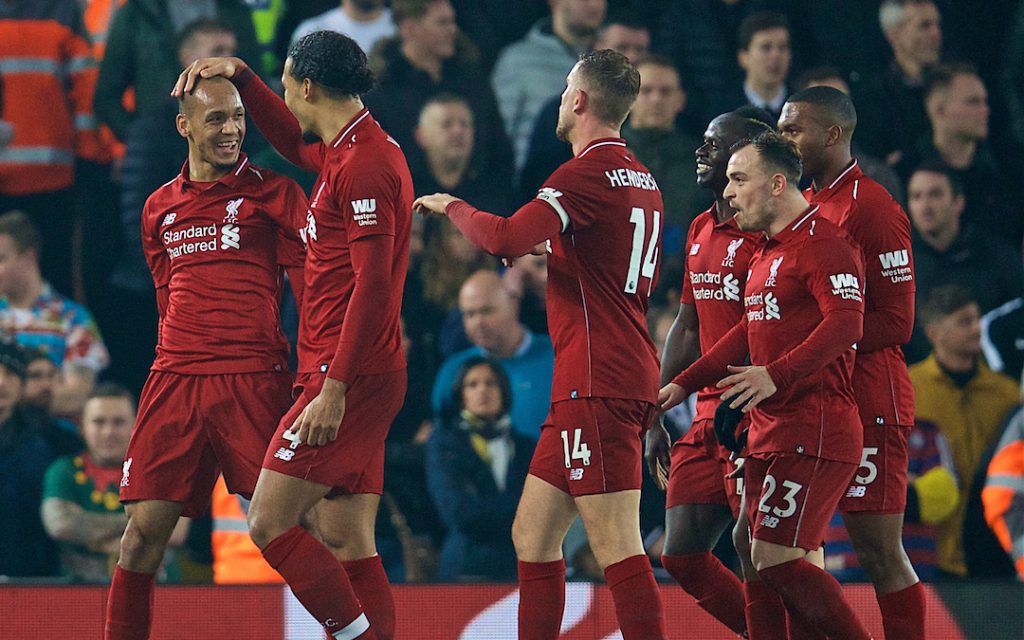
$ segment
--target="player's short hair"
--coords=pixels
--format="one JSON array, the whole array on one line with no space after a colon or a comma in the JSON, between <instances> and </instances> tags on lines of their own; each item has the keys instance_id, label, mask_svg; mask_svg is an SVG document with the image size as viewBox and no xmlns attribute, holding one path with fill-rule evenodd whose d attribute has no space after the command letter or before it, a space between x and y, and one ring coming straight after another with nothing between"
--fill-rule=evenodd
<instances>
[{"instance_id":1,"label":"player's short hair","mask_svg":"<svg viewBox=\"0 0 1024 640\"><path fill-rule=\"evenodd\" d=\"M906 9L908 5L929 4L935 4L933 0L884 0L881 4L879 10L879 23L883 32L889 29L899 26L903 21Z\"/></svg>"},{"instance_id":2,"label":"player's short hair","mask_svg":"<svg viewBox=\"0 0 1024 640\"><path fill-rule=\"evenodd\" d=\"M115 399L122 398L128 401L134 413L136 409L136 399L133 393L127 388L119 383L108 381L104 381L96 384L92 391L88 396L87 400L98 398L113 398Z\"/></svg>"},{"instance_id":3,"label":"player's short hair","mask_svg":"<svg viewBox=\"0 0 1024 640\"><path fill-rule=\"evenodd\" d=\"M952 194L955 198L964 194L963 182L954 170L942 161L936 160L928 160L916 166L910 174L911 179L915 173L924 172L932 173L944 176L949 183Z\"/></svg>"},{"instance_id":4,"label":"player's short hair","mask_svg":"<svg viewBox=\"0 0 1024 640\"><path fill-rule=\"evenodd\" d=\"M186 44L190 44L193 39L200 34L217 33L226 33L237 36L232 28L223 22L213 18L199 18L187 24L176 37L176 50L180 51Z\"/></svg>"},{"instance_id":5,"label":"player's short hair","mask_svg":"<svg viewBox=\"0 0 1024 640\"><path fill-rule=\"evenodd\" d=\"M798 90L802 90L813 84L817 84L833 78L842 80L844 84L848 84L847 80L842 72L838 67L829 65L822 65L809 68L799 75L794 83L794 87Z\"/></svg>"},{"instance_id":6,"label":"player's short hair","mask_svg":"<svg viewBox=\"0 0 1024 640\"><path fill-rule=\"evenodd\" d=\"M942 91L947 91L959 76L966 75L981 77L974 65L968 62L955 61L932 65L926 68L924 73L925 89L925 98L927 102L935 94Z\"/></svg>"},{"instance_id":7,"label":"player's short hair","mask_svg":"<svg viewBox=\"0 0 1024 640\"><path fill-rule=\"evenodd\" d=\"M419 20L428 12L431 6L440 2L447 2L450 0L391 0L391 8L392 20L395 25L399 25L408 20Z\"/></svg>"},{"instance_id":8,"label":"player's short hair","mask_svg":"<svg viewBox=\"0 0 1024 640\"><path fill-rule=\"evenodd\" d=\"M767 110L753 105L745 105L736 109L729 113L744 119L753 121L766 126L767 130L774 130L776 125L775 120ZM752 132L749 137L751 139L765 130L757 126L755 131Z\"/></svg>"},{"instance_id":9,"label":"player's short hair","mask_svg":"<svg viewBox=\"0 0 1024 640\"><path fill-rule=\"evenodd\" d=\"M33 250L38 254L41 248L41 238L38 229L27 214L18 210L13 210L0 215L0 235L7 235L11 237L18 251L23 252L27 250Z\"/></svg>"},{"instance_id":10,"label":"player's short hair","mask_svg":"<svg viewBox=\"0 0 1024 640\"><path fill-rule=\"evenodd\" d=\"M794 143L784 138L774 130L769 130L758 135L751 139L741 140L732 147L731 151L734 153L747 146L753 146L758 152L762 162L768 169L770 173L780 173L785 176L790 185L797 188L803 169L802 160L798 149Z\"/></svg>"},{"instance_id":11,"label":"player's short hair","mask_svg":"<svg viewBox=\"0 0 1024 640\"><path fill-rule=\"evenodd\" d=\"M933 323L941 320L971 304L977 304L977 299L971 290L959 284L946 284L933 289L918 306L917 313L917 318L920 327L924 328Z\"/></svg>"},{"instance_id":12,"label":"player's short hair","mask_svg":"<svg viewBox=\"0 0 1024 640\"><path fill-rule=\"evenodd\" d=\"M839 90L829 86L819 85L800 90L788 97L786 101L790 103L805 103L814 105L820 109L829 120L829 124L838 124L848 136L852 135L857 123L857 113L852 99L846 94Z\"/></svg>"},{"instance_id":13,"label":"player's short hair","mask_svg":"<svg viewBox=\"0 0 1024 640\"><path fill-rule=\"evenodd\" d=\"M741 22L737 30L737 45L739 50L748 50L754 37L758 33L772 29L781 28L791 33L790 23L784 14L770 11L763 11L749 14Z\"/></svg>"},{"instance_id":14,"label":"player's short hair","mask_svg":"<svg viewBox=\"0 0 1024 640\"><path fill-rule=\"evenodd\" d=\"M487 366L494 374L497 379L502 398L502 405L501 409L503 414L508 413L513 402L511 384L507 373L502 365L497 360L484 356L472 356L463 362L454 379L447 405L447 417L457 416L462 409L464 381L470 370L478 366Z\"/></svg>"},{"instance_id":15,"label":"player's short hair","mask_svg":"<svg viewBox=\"0 0 1024 640\"><path fill-rule=\"evenodd\" d=\"M357 43L349 37L334 31L323 30L313 32L304 36L291 45L287 56L291 61L290 75L300 81L308 79L323 88L328 95L336 98L359 97L371 90L374 85L374 75L367 65L367 57Z\"/></svg>"},{"instance_id":16,"label":"player's short hair","mask_svg":"<svg viewBox=\"0 0 1024 640\"><path fill-rule=\"evenodd\" d=\"M581 56L578 65L578 71L581 81L592 100L593 111L596 117L604 123L616 127L621 126L639 93L640 79L639 73L624 55L609 49L591 51Z\"/></svg>"}]
</instances>

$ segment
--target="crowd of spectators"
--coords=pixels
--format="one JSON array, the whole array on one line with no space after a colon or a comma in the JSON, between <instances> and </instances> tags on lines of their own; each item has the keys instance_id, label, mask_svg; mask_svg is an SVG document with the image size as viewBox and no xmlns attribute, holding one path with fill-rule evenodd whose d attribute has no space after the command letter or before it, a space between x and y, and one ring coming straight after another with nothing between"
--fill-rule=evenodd
<instances>
[{"instance_id":1,"label":"crowd of spectators","mask_svg":"<svg viewBox=\"0 0 1024 640\"><path fill-rule=\"evenodd\" d=\"M906 546L923 579L1024 575L1024 518L1021 390L1024 365L1024 174L1024 3L945 0L526 0L508 3L479 0L53 0L0 2L0 446L0 509L8 516L0 530L0 576L107 580L125 517L116 497L128 432L157 338L156 303L140 245L139 217L148 194L179 172L186 148L173 125L177 105L168 92L182 67L203 56L239 55L275 87L290 42L318 28L344 31L365 48L378 82L364 101L407 156L418 195L447 191L496 213L510 215L572 151L554 135L560 93L577 56L595 47L617 49L638 66L642 89L622 136L658 181L665 198L662 281L652 295L651 333L662 334L677 309L686 230L710 196L696 187L694 154L709 119L748 104L778 116L788 95L807 86L828 85L852 95L859 117L852 144L860 165L905 207L913 227L913 255L878 255L898 267L914 260L918 319L905 352L916 394L917 423L911 436ZM379 546L392 580L511 580L516 574L509 528L529 458L548 409L553 357L544 311L545 258L529 255L507 267L474 247L449 226L416 219L403 307L403 338L410 369L408 399L389 436L384 497L378 521ZM220 488L211 517L180 525L173 540L189 561L166 563L165 578L225 582L264 571L240 527L246 506ZM843 579L864 578L839 521L829 532L825 566ZM253 163L284 171L309 189L313 177L287 164L256 134L244 142ZM662 497L645 485L643 525L657 559ZM566 549L580 576L589 576L585 539ZM286 297L282 317L294 339L294 303ZM672 425L687 429L687 412L679 410Z\"/></svg>"}]
</instances>

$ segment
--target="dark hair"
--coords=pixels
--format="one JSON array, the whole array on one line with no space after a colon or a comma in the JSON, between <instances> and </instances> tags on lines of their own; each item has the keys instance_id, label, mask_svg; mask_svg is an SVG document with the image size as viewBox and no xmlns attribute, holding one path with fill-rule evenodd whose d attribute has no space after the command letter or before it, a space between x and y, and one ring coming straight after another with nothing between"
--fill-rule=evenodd
<instances>
[{"instance_id":1,"label":"dark hair","mask_svg":"<svg viewBox=\"0 0 1024 640\"><path fill-rule=\"evenodd\" d=\"M199 18L187 24L178 34L176 38L176 50L180 51L182 47L191 39L199 34L206 33L227 33L236 35L233 29L222 21L212 18Z\"/></svg>"},{"instance_id":2,"label":"dark hair","mask_svg":"<svg viewBox=\"0 0 1024 640\"><path fill-rule=\"evenodd\" d=\"M750 140L741 140L730 150L734 153L746 146L751 145L757 150L763 163L774 173L783 173L790 185L797 188L803 169L802 160L798 149L794 143L784 138L773 129L760 134Z\"/></svg>"},{"instance_id":3,"label":"dark hair","mask_svg":"<svg viewBox=\"0 0 1024 640\"><path fill-rule=\"evenodd\" d=\"M444 407L444 417L450 418L459 414L463 407L463 386L466 377L472 369L478 366L487 366L494 374L497 379L502 398L502 414L508 413L513 400L510 381L504 367L496 360L483 356L472 356L462 363L455 378L451 389L449 398Z\"/></svg>"},{"instance_id":4,"label":"dark hair","mask_svg":"<svg viewBox=\"0 0 1024 640\"><path fill-rule=\"evenodd\" d=\"M603 123L616 127L620 126L628 114L639 92L640 82L639 73L626 57L619 53L609 49L588 52L580 57L578 71L582 83L593 100L594 115Z\"/></svg>"},{"instance_id":5,"label":"dark hair","mask_svg":"<svg viewBox=\"0 0 1024 640\"><path fill-rule=\"evenodd\" d=\"M975 66L968 62L957 61L932 65L926 68L924 72L925 92L925 99L929 98L935 93L949 88L958 76L965 75L980 77Z\"/></svg>"},{"instance_id":6,"label":"dark hair","mask_svg":"<svg viewBox=\"0 0 1024 640\"><path fill-rule=\"evenodd\" d=\"M18 210L12 210L0 216L0 235L9 235L20 253L30 249L39 252L41 248L41 238L37 228L27 214Z\"/></svg>"},{"instance_id":7,"label":"dark hair","mask_svg":"<svg viewBox=\"0 0 1024 640\"><path fill-rule=\"evenodd\" d=\"M750 14L743 19L737 29L737 45L739 50L748 50L755 35L760 32L772 29L781 28L791 33L790 23L784 14L776 12L764 11Z\"/></svg>"},{"instance_id":8,"label":"dark hair","mask_svg":"<svg viewBox=\"0 0 1024 640\"><path fill-rule=\"evenodd\" d=\"M27 365L41 360L48 361L56 367L56 365L46 351L38 347L21 346Z\"/></svg>"},{"instance_id":9,"label":"dark hair","mask_svg":"<svg viewBox=\"0 0 1024 640\"><path fill-rule=\"evenodd\" d=\"M849 84L842 72L838 67L827 65L810 67L801 73L792 85L799 90L808 88L808 85L819 83L829 79L836 78L842 80L845 84Z\"/></svg>"},{"instance_id":10,"label":"dark hair","mask_svg":"<svg viewBox=\"0 0 1024 640\"><path fill-rule=\"evenodd\" d=\"M955 171L942 161L936 160L930 160L922 163L915 167L911 173L910 178L915 174L919 172L925 172L938 174L944 176L948 180L952 193L954 197L961 196L964 194L963 184L960 178Z\"/></svg>"},{"instance_id":11,"label":"dark hair","mask_svg":"<svg viewBox=\"0 0 1024 640\"><path fill-rule=\"evenodd\" d=\"M322 30L310 33L296 41L288 50L288 56L291 60L290 75L300 81L308 79L320 86L331 96L336 98L361 96L374 87L374 77L372 71L368 68L366 56L355 41L347 36L333 31Z\"/></svg>"},{"instance_id":12,"label":"dark hair","mask_svg":"<svg viewBox=\"0 0 1024 640\"><path fill-rule=\"evenodd\" d=\"M89 395L88 400L99 398L122 398L128 400L134 413L136 406L136 400L132 392L122 385L115 382L106 381L97 383Z\"/></svg>"},{"instance_id":13,"label":"dark hair","mask_svg":"<svg viewBox=\"0 0 1024 640\"><path fill-rule=\"evenodd\" d=\"M468 100L464 97L455 93L446 91L434 95L426 100L419 112L420 116L429 107L433 105L446 105L457 104L465 106L473 115L473 110Z\"/></svg>"},{"instance_id":14,"label":"dark hair","mask_svg":"<svg viewBox=\"0 0 1024 640\"><path fill-rule=\"evenodd\" d=\"M610 26L617 25L633 30L638 30L649 31L649 26L641 19L637 16L635 11L627 10L608 10L605 21L598 31L598 40Z\"/></svg>"},{"instance_id":15,"label":"dark hair","mask_svg":"<svg viewBox=\"0 0 1024 640\"><path fill-rule=\"evenodd\" d=\"M428 11L431 6L440 2L446 2L449 0L391 0L391 9L392 21L395 25L399 25L403 22L410 19L421 19Z\"/></svg>"},{"instance_id":16,"label":"dark hair","mask_svg":"<svg viewBox=\"0 0 1024 640\"><path fill-rule=\"evenodd\" d=\"M746 105L736 109L729 113L733 115L747 120L751 120L764 125L770 130L774 130L776 125L775 120L767 110L753 105ZM763 132L763 129L757 128L757 130L752 132L749 137L753 137L758 134Z\"/></svg>"},{"instance_id":17,"label":"dark hair","mask_svg":"<svg viewBox=\"0 0 1024 640\"><path fill-rule=\"evenodd\" d=\"M827 124L838 124L848 136L851 136L856 127L857 121L857 113L852 99L845 93L833 87L820 85L800 90L788 97L786 101L790 103L802 103L813 104L826 114L830 122Z\"/></svg>"},{"instance_id":18,"label":"dark hair","mask_svg":"<svg viewBox=\"0 0 1024 640\"><path fill-rule=\"evenodd\" d=\"M25 381L28 362L24 351L21 346L8 336L0 337L0 365L15 375L23 382Z\"/></svg>"},{"instance_id":19,"label":"dark hair","mask_svg":"<svg viewBox=\"0 0 1024 640\"><path fill-rule=\"evenodd\" d=\"M976 296L966 287L956 284L947 284L935 288L929 293L918 307L917 314L919 325L923 328L934 322L939 321L971 304L977 304Z\"/></svg>"}]
</instances>

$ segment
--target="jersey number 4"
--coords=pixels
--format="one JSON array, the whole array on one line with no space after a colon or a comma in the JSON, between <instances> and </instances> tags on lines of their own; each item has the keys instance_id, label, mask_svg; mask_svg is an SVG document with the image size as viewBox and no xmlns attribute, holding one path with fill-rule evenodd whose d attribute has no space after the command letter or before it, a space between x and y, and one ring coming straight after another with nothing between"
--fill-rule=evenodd
<instances>
[{"instance_id":1,"label":"jersey number 4","mask_svg":"<svg viewBox=\"0 0 1024 640\"><path fill-rule=\"evenodd\" d=\"M661 225L661 212L653 211L650 228L648 232L648 214L642 207L632 207L630 221L634 226L629 264L624 289L626 293L633 294L637 292L640 278L644 277L649 279L647 295L650 295L659 256L658 242Z\"/></svg>"}]
</instances>

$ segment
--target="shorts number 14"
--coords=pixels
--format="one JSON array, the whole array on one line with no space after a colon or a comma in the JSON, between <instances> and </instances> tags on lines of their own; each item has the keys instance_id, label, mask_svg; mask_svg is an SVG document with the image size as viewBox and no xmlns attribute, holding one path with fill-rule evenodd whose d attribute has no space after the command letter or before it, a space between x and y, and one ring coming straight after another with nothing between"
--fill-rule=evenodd
<instances>
[{"instance_id":1,"label":"shorts number 14","mask_svg":"<svg viewBox=\"0 0 1024 640\"><path fill-rule=\"evenodd\" d=\"M573 430L573 443L570 450L569 434L568 430L562 430L561 433L566 468L571 468L573 460L582 460L583 466L589 466L591 456L591 452L586 443L581 441L582 429L578 428Z\"/></svg>"}]
</instances>

